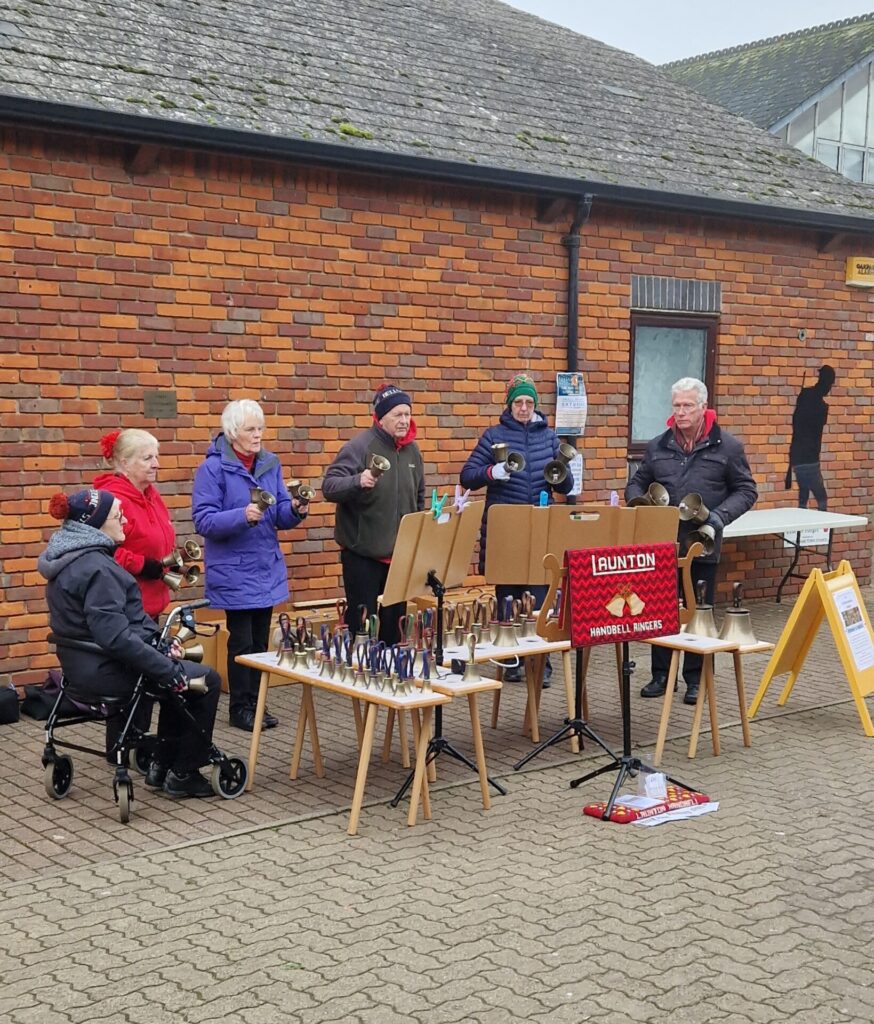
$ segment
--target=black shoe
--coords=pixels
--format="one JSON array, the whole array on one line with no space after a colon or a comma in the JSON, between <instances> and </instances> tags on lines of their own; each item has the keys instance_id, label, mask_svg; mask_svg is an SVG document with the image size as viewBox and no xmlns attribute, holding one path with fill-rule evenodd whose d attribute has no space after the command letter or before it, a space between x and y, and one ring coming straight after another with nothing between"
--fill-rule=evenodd
<instances>
[{"instance_id":1,"label":"black shoe","mask_svg":"<svg viewBox=\"0 0 874 1024\"><path fill-rule=\"evenodd\" d=\"M212 787L208 781L197 770L185 771L178 771L171 769L167 773L163 788L164 793L173 798L202 798L214 795Z\"/></svg>"},{"instance_id":2,"label":"black shoe","mask_svg":"<svg viewBox=\"0 0 874 1024\"><path fill-rule=\"evenodd\" d=\"M262 727L267 729L276 727L279 723L279 719L272 715L265 706L265 709L262 721Z\"/></svg>"},{"instance_id":3,"label":"black shoe","mask_svg":"<svg viewBox=\"0 0 874 1024\"><path fill-rule=\"evenodd\" d=\"M162 789L168 773L168 766L153 758L150 763L144 779L144 783L148 788L155 789Z\"/></svg>"},{"instance_id":4,"label":"black shoe","mask_svg":"<svg viewBox=\"0 0 874 1024\"><path fill-rule=\"evenodd\" d=\"M504 670L503 679L504 682L523 682L523 676L521 667L515 667Z\"/></svg>"},{"instance_id":5,"label":"black shoe","mask_svg":"<svg viewBox=\"0 0 874 1024\"><path fill-rule=\"evenodd\" d=\"M230 726L249 732L253 731L254 727L255 713L253 709L248 707L237 710L231 710L229 717L229 722Z\"/></svg>"},{"instance_id":6,"label":"black shoe","mask_svg":"<svg viewBox=\"0 0 874 1024\"><path fill-rule=\"evenodd\" d=\"M664 695L667 688L667 677L660 675L654 675L650 681L641 689L640 693L641 697L648 698L656 698ZM674 689L675 693L677 689L677 684L675 681Z\"/></svg>"},{"instance_id":7,"label":"black shoe","mask_svg":"<svg viewBox=\"0 0 874 1024\"><path fill-rule=\"evenodd\" d=\"M699 694L700 686L699 684L687 684L686 691L683 700L684 704L689 705L695 705L697 702Z\"/></svg>"}]
</instances>

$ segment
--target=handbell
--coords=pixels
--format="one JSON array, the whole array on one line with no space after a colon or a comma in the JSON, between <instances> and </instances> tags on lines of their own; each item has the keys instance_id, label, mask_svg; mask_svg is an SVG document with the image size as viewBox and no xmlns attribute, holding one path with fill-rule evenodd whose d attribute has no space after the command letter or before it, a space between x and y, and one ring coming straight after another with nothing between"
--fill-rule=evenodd
<instances>
[{"instance_id":1,"label":"handbell","mask_svg":"<svg viewBox=\"0 0 874 1024\"><path fill-rule=\"evenodd\" d=\"M373 476L377 479L391 468L391 464L387 458L376 453L372 453L370 457L367 466Z\"/></svg>"},{"instance_id":2,"label":"handbell","mask_svg":"<svg viewBox=\"0 0 874 1024\"><path fill-rule=\"evenodd\" d=\"M462 679L465 682L479 682L483 680L478 666L474 660L475 656L476 638L474 634L470 634L467 638L466 643L468 650L468 658L463 672Z\"/></svg>"},{"instance_id":3,"label":"handbell","mask_svg":"<svg viewBox=\"0 0 874 1024\"><path fill-rule=\"evenodd\" d=\"M577 455L577 450L572 446L562 442L559 446L559 451L557 457L547 463L544 469L544 476L548 484L554 486L563 482L567 477L570 464Z\"/></svg>"},{"instance_id":4,"label":"handbell","mask_svg":"<svg viewBox=\"0 0 874 1024\"><path fill-rule=\"evenodd\" d=\"M649 486L646 492L642 495L628 501L628 507L653 506L657 506L661 507L668 506L670 502L670 497L666 487L656 482L652 482Z\"/></svg>"},{"instance_id":5,"label":"handbell","mask_svg":"<svg viewBox=\"0 0 874 1024\"><path fill-rule=\"evenodd\" d=\"M499 442L491 445L491 451L496 464L503 464L510 473L518 473L525 469L526 462L524 456L519 452L511 450L508 443L504 442Z\"/></svg>"},{"instance_id":6,"label":"handbell","mask_svg":"<svg viewBox=\"0 0 874 1024\"><path fill-rule=\"evenodd\" d=\"M161 563L162 566L175 569L182 570L184 563L181 555L178 550L175 549L162 558Z\"/></svg>"},{"instance_id":7,"label":"handbell","mask_svg":"<svg viewBox=\"0 0 874 1024\"><path fill-rule=\"evenodd\" d=\"M699 580L696 585L697 595L696 609L686 626L686 632L693 635L716 638L719 636L713 613L713 605L705 603L705 581Z\"/></svg>"},{"instance_id":8,"label":"handbell","mask_svg":"<svg viewBox=\"0 0 874 1024\"><path fill-rule=\"evenodd\" d=\"M254 504L262 511L265 511L276 504L276 499L274 495L259 487L251 489L250 501Z\"/></svg>"},{"instance_id":9,"label":"handbell","mask_svg":"<svg viewBox=\"0 0 874 1024\"><path fill-rule=\"evenodd\" d=\"M711 512L704 503L700 494L696 492L691 492L683 497L680 501L679 506L679 516L682 521L689 521L702 524L705 523Z\"/></svg>"},{"instance_id":10,"label":"handbell","mask_svg":"<svg viewBox=\"0 0 874 1024\"><path fill-rule=\"evenodd\" d=\"M703 548L703 556L709 556L715 550L716 542L716 532L713 526L705 524L688 534L686 539L689 546L699 542Z\"/></svg>"},{"instance_id":11,"label":"handbell","mask_svg":"<svg viewBox=\"0 0 874 1024\"><path fill-rule=\"evenodd\" d=\"M505 648L517 646L517 640L515 631L512 623L504 622L499 622L496 633L492 640L493 645L498 648Z\"/></svg>"},{"instance_id":12,"label":"handbell","mask_svg":"<svg viewBox=\"0 0 874 1024\"><path fill-rule=\"evenodd\" d=\"M306 504L315 499L315 489L309 485L303 483L299 480L292 480L288 483L287 488L291 496Z\"/></svg>"},{"instance_id":13,"label":"handbell","mask_svg":"<svg viewBox=\"0 0 874 1024\"><path fill-rule=\"evenodd\" d=\"M184 557L189 561L196 561L202 558L202 550L200 545L194 540L189 540L184 543L183 547Z\"/></svg>"},{"instance_id":14,"label":"handbell","mask_svg":"<svg viewBox=\"0 0 874 1024\"><path fill-rule=\"evenodd\" d=\"M180 572L168 572L164 574L163 579L164 583L173 591L177 591L182 588L183 583L190 586L195 585L200 579L200 567L195 565L191 565L186 568L184 573Z\"/></svg>"},{"instance_id":15,"label":"handbell","mask_svg":"<svg viewBox=\"0 0 874 1024\"><path fill-rule=\"evenodd\" d=\"M739 581L733 585L733 606L726 609L725 617L719 635L720 639L736 643L741 647L754 646L758 642L752 630L750 613L748 609L741 607L742 593L742 585Z\"/></svg>"}]
</instances>

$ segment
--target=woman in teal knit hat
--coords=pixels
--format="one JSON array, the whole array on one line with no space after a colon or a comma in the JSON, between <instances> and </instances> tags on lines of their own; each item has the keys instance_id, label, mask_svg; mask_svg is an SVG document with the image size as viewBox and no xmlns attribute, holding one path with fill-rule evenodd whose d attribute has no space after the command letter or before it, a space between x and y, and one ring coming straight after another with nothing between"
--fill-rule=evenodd
<instances>
[{"instance_id":1,"label":"woman in teal knit hat","mask_svg":"<svg viewBox=\"0 0 874 1024\"><path fill-rule=\"evenodd\" d=\"M561 484L550 485L545 479L544 470L548 462L556 458L560 442L542 412L538 410L538 397L534 381L526 374L516 374L509 383L505 406L498 423L485 431L462 469L460 477L462 487L475 490L486 486L486 506L480 537L479 572L484 573L486 554L488 509L495 504L517 504L540 505L540 493L545 491L551 504L553 491L567 495L573 487L573 479L570 473ZM546 596L547 586L531 586L521 581L513 585L497 585L495 589L499 608L502 614L506 597L518 598L527 590L533 593L538 608ZM526 462L523 470L511 473L503 462L497 463L491 447L498 443L506 443L512 451L521 452ZM521 669L505 671L504 680L521 680Z\"/></svg>"}]
</instances>

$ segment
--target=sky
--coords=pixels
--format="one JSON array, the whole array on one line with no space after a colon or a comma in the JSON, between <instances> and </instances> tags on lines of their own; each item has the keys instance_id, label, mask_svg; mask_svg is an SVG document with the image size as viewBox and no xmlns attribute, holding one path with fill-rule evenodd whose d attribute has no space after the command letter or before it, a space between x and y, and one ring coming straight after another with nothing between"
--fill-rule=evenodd
<instances>
[{"instance_id":1,"label":"sky","mask_svg":"<svg viewBox=\"0 0 874 1024\"><path fill-rule=\"evenodd\" d=\"M706 4L693 0L606 0L596 3L591 0L504 0L511 5L659 64L868 13L874 12L874 0L731 0L723 4Z\"/></svg>"}]
</instances>

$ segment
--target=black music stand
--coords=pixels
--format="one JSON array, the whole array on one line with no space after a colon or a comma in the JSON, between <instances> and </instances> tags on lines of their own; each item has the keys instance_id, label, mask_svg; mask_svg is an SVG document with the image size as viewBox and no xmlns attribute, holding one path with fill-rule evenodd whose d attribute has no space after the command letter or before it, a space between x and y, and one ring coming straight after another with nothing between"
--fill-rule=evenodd
<instances>
[{"instance_id":1,"label":"black music stand","mask_svg":"<svg viewBox=\"0 0 874 1024\"><path fill-rule=\"evenodd\" d=\"M435 671L439 671L443 658L443 604L446 589L463 583L470 565L484 510L484 501L469 503L463 512L450 514L444 521L438 520L428 511L406 515L401 521L382 600L386 606L415 598L430 590L436 598L437 629L435 659ZM454 747L443 734L443 708L438 704L434 717L434 733L427 745L426 766L445 753L478 774L477 765ZM415 773L411 772L390 805L397 806L412 784ZM508 791L489 777L488 782L503 796Z\"/></svg>"}]
</instances>

